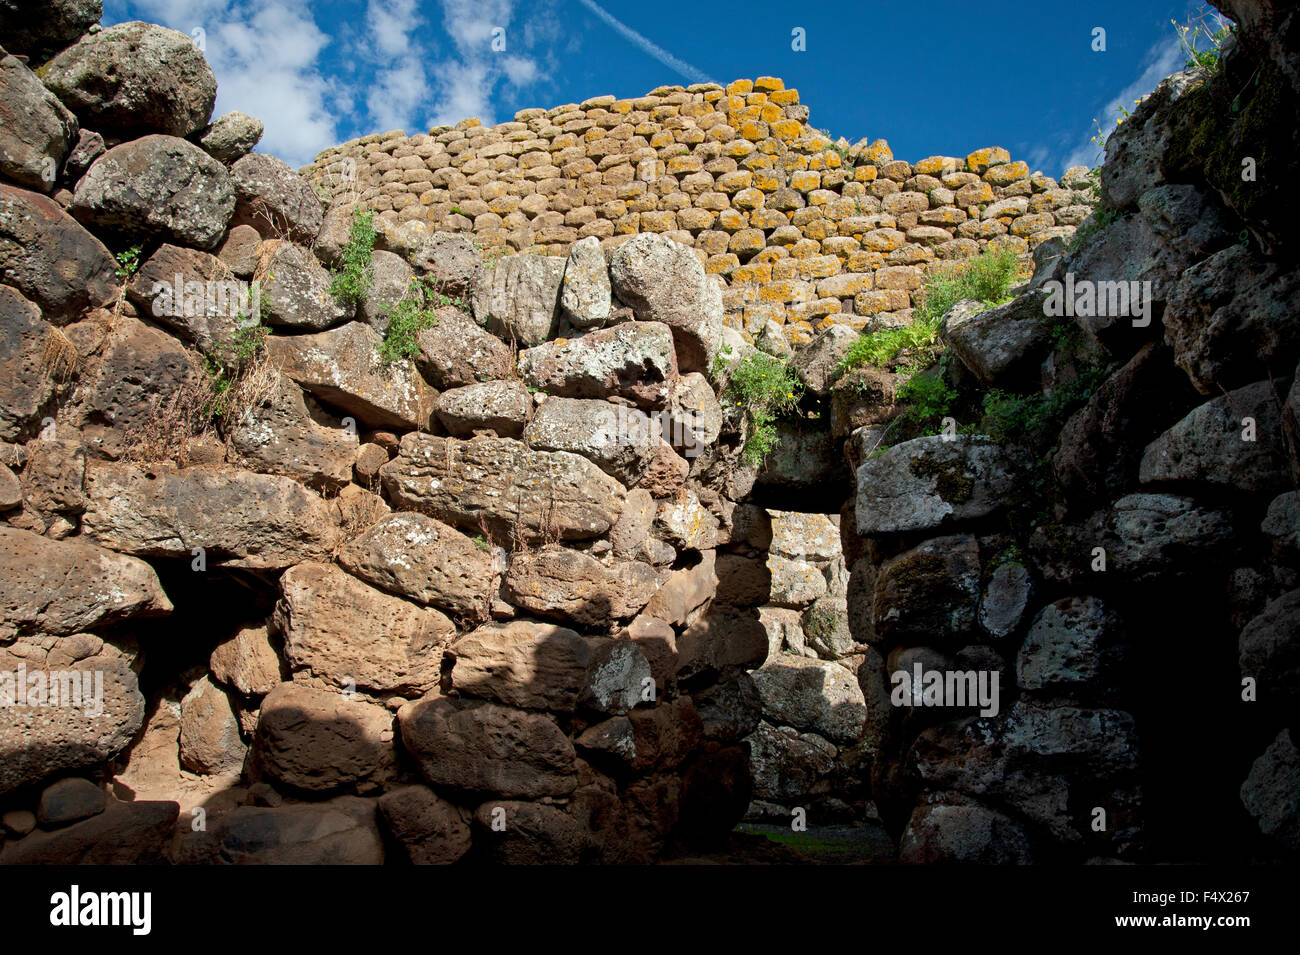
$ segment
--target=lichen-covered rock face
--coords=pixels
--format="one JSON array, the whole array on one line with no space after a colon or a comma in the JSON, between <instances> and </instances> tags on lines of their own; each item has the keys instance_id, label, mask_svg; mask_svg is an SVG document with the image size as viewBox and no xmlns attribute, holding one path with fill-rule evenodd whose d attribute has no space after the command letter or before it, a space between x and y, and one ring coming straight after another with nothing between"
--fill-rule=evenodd
<instances>
[{"instance_id":1,"label":"lichen-covered rock face","mask_svg":"<svg viewBox=\"0 0 1300 955\"><path fill-rule=\"evenodd\" d=\"M214 120L199 137L199 143L207 152L220 162L231 165L250 153L260 140L265 127L260 120L238 111L231 111Z\"/></svg>"},{"instance_id":2,"label":"lichen-covered rock face","mask_svg":"<svg viewBox=\"0 0 1300 955\"><path fill-rule=\"evenodd\" d=\"M0 57L0 174L30 188L46 193L53 190L64 161L79 138L76 117L46 89L26 65L12 54Z\"/></svg>"},{"instance_id":3,"label":"lichen-covered rock face","mask_svg":"<svg viewBox=\"0 0 1300 955\"><path fill-rule=\"evenodd\" d=\"M150 135L117 146L98 157L77 185L69 211L83 224L134 240L160 239L205 249L214 248L225 232L235 208L235 193L228 169L193 144L170 135Z\"/></svg>"},{"instance_id":4,"label":"lichen-covered rock face","mask_svg":"<svg viewBox=\"0 0 1300 955\"><path fill-rule=\"evenodd\" d=\"M661 407L667 402L679 371L669 326L655 322L627 322L574 339L559 339L520 352L519 369L528 384L554 395L576 398L623 397L646 409Z\"/></svg>"},{"instance_id":5,"label":"lichen-covered rock face","mask_svg":"<svg viewBox=\"0 0 1300 955\"><path fill-rule=\"evenodd\" d=\"M861 735L867 717L866 704L857 681L845 668L834 663L789 655L778 655L770 658L750 675L764 707L765 716L776 723L815 733L837 743L851 742Z\"/></svg>"},{"instance_id":6,"label":"lichen-covered rock face","mask_svg":"<svg viewBox=\"0 0 1300 955\"><path fill-rule=\"evenodd\" d=\"M512 369L513 357L509 346L477 325L473 319L457 308L443 307L435 311L435 323L417 334L419 352L413 359L421 374L437 389L452 389L507 377Z\"/></svg>"},{"instance_id":7,"label":"lichen-covered rock face","mask_svg":"<svg viewBox=\"0 0 1300 955\"><path fill-rule=\"evenodd\" d=\"M0 279L39 306L47 320L61 325L75 320L85 308L108 304L114 297L113 281L117 266L104 244L47 197L0 183Z\"/></svg>"},{"instance_id":8,"label":"lichen-covered rock face","mask_svg":"<svg viewBox=\"0 0 1300 955\"><path fill-rule=\"evenodd\" d=\"M1004 387L1020 385L1037 372L1040 363L1050 350L1053 319L1043 312L1047 294L1040 292L1019 297L1006 304L977 310L968 307L971 303L961 303L946 315L941 326L941 335L952 351L983 385Z\"/></svg>"},{"instance_id":9,"label":"lichen-covered rock face","mask_svg":"<svg viewBox=\"0 0 1300 955\"><path fill-rule=\"evenodd\" d=\"M638 409L603 401L552 397L541 404L523 434L523 439L530 448L543 451L562 451L576 453L594 462L604 471L626 486L635 485L644 475L658 451L661 438L652 421Z\"/></svg>"},{"instance_id":10,"label":"lichen-covered rock face","mask_svg":"<svg viewBox=\"0 0 1300 955\"><path fill-rule=\"evenodd\" d=\"M612 299L608 265L599 241L594 235L574 243L565 262L560 293L560 302L563 314L576 329L587 329L599 327L609 319Z\"/></svg>"},{"instance_id":11,"label":"lichen-covered rock face","mask_svg":"<svg viewBox=\"0 0 1300 955\"><path fill-rule=\"evenodd\" d=\"M309 183L282 161L266 154L249 154L232 163L230 170L236 201L231 225L252 225L265 238L289 237L304 243L311 243L320 229L324 211L319 200ZM204 146L212 153L205 137Z\"/></svg>"},{"instance_id":12,"label":"lichen-covered rock face","mask_svg":"<svg viewBox=\"0 0 1300 955\"><path fill-rule=\"evenodd\" d=\"M533 410L532 396L520 381L494 381L478 383L445 391L439 396L436 410L439 419L448 432L457 437L469 437L478 431L491 431L500 437L520 438Z\"/></svg>"},{"instance_id":13,"label":"lichen-covered rock face","mask_svg":"<svg viewBox=\"0 0 1300 955\"><path fill-rule=\"evenodd\" d=\"M677 362L683 371L708 371L720 344L723 310L721 290L704 272L699 260L688 248L659 235L643 233L634 237L616 250L609 263L613 293L617 299L632 308L637 320L662 323L670 326L677 348Z\"/></svg>"},{"instance_id":14,"label":"lichen-covered rock face","mask_svg":"<svg viewBox=\"0 0 1300 955\"><path fill-rule=\"evenodd\" d=\"M402 440L399 456L380 469L388 497L398 506L427 513L467 530L487 530L498 540L510 540L512 532L533 541L552 533L562 540L581 540L601 536L616 522L623 505L626 489L591 462L572 453L535 451L511 439L478 438L468 442L411 433Z\"/></svg>"},{"instance_id":15,"label":"lichen-covered rock face","mask_svg":"<svg viewBox=\"0 0 1300 955\"><path fill-rule=\"evenodd\" d=\"M54 58L42 71L42 81L91 128L126 136L157 132L182 138L204 128L210 119L217 92L216 78L199 48L188 34L133 20L86 36Z\"/></svg>"},{"instance_id":16,"label":"lichen-covered rock face","mask_svg":"<svg viewBox=\"0 0 1300 955\"><path fill-rule=\"evenodd\" d=\"M493 267L480 273L473 293L472 306L476 321L503 340L516 343L521 347L530 347L541 344L553 336L557 327L559 289L565 265L564 260L555 257L511 256L501 260Z\"/></svg>"},{"instance_id":17,"label":"lichen-covered rock face","mask_svg":"<svg viewBox=\"0 0 1300 955\"><path fill-rule=\"evenodd\" d=\"M50 0L42 4L41 17L32 16L27 4L13 1L0 8L0 32L5 38L4 47L12 53L27 55L32 62L38 63L75 42L102 18L102 0Z\"/></svg>"},{"instance_id":18,"label":"lichen-covered rock face","mask_svg":"<svg viewBox=\"0 0 1300 955\"><path fill-rule=\"evenodd\" d=\"M330 294L331 276L308 250L291 242L283 240L269 240L260 248L259 257L266 256L268 276L260 285L263 320L268 324L319 332L352 318L351 309L338 301Z\"/></svg>"}]
</instances>

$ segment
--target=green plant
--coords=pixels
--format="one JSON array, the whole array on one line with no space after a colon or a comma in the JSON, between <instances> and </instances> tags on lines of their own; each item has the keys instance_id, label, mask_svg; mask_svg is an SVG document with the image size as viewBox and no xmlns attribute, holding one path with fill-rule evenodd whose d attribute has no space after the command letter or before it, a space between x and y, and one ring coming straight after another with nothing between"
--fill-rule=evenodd
<instances>
[{"instance_id":1,"label":"green plant","mask_svg":"<svg viewBox=\"0 0 1300 955\"><path fill-rule=\"evenodd\" d=\"M794 410L803 395L803 384L785 362L764 352L757 351L737 363L723 393L743 415L748 426L748 436L741 455L746 464L758 466L779 443L775 425L777 418Z\"/></svg>"},{"instance_id":2,"label":"green plant","mask_svg":"<svg viewBox=\"0 0 1300 955\"><path fill-rule=\"evenodd\" d=\"M349 238L341 253L341 270L334 275L329 291L332 297L341 304L354 307L364 300L373 282L371 259L377 235L373 225L373 211L356 209L349 230Z\"/></svg>"},{"instance_id":3,"label":"green plant","mask_svg":"<svg viewBox=\"0 0 1300 955\"><path fill-rule=\"evenodd\" d=\"M459 302L439 293L424 280L417 278L411 281L402 299L395 305L388 307L387 312L389 320L385 336L377 346L377 350L383 364L387 366L397 361L413 358L419 351L418 336L420 332L437 324L435 309L441 305Z\"/></svg>"},{"instance_id":4,"label":"green plant","mask_svg":"<svg viewBox=\"0 0 1300 955\"><path fill-rule=\"evenodd\" d=\"M271 330L263 324L240 325L234 335L234 355L236 364L241 366L258 358L265 348L265 341Z\"/></svg>"},{"instance_id":5,"label":"green plant","mask_svg":"<svg viewBox=\"0 0 1300 955\"><path fill-rule=\"evenodd\" d=\"M1204 68L1213 72L1219 68L1223 44L1233 32L1233 23L1218 15L1208 11L1192 18L1185 24L1170 20L1178 36L1184 57L1184 69Z\"/></svg>"},{"instance_id":6,"label":"green plant","mask_svg":"<svg viewBox=\"0 0 1300 955\"><path fill-rule=\"evenodd\" d=\"M1019 258L1013 250L1004 246L989 249L963 263L950 265L933 275L926 284L921 303L914 312L914 316L937 323L959 300L972 299L987 303L997 303L1007 299L1007 293L1018 272Z\"/></svg>"},{"instance_id":7,"label":"green plant","mask_svg":"<svg viewBox=\"0 0 1300 955\"><path fill-rule=\"evenodd\" d=\"M473 538L473 542L478 549L482 551L491 551L491 546L484 536L481 534Z\"/></svg>"},{"instance_id":8,"label":"green plant","mask_svg":"<svg viewBox=\"0 0 1300 955\"><path fill-rule=\"evenodd\" d=\"M912 376L897 389L896 396L898 403L906 405L906 413L914 423L923 428L932 427L948 415L953 402L957 399L957 392L948 385L940 368L938 374L920 374Z\"/></svg>"},{"instance_id":9,"label":"green plant","mask_svg":"<svg viewBox=\"0 0 1300 955\"><path fill-rule=\"evenodd\" d=\"M909 325L886 329L858 337L840 362L839 368L840 372L864 365L884 367L890 364L905 350L911 352L933 348L937 340L939 324L937 320L922 318Z\"/></svg>"},{"instance_id":10,"label":"green plant","mask_svg":"<svg viewBox=\"0 0 1300 955\"><path fill-rule=\"evenodd\" d=\"M142 249L140 245L136 245L114 255L118 265L116 272L116 278L121 282L129 279L137 273L140 264L139 260Z\"/></svg>"}]
</instances>

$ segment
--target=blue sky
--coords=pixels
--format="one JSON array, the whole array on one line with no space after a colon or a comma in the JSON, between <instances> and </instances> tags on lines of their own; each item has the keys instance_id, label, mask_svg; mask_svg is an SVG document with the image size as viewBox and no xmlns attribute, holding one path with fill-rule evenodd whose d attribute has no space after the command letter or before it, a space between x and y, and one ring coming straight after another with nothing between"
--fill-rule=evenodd
<instances>
[{"instance_id":1,"label":"blue sky","mask_svg":"<svg viewBox=\"0 0 1300 955\"><path fill-rule=\"evenodd\" d=\"M636 97L660 85L772 75L799 89L814 126L851 140L886 138L897 157L913 160L936 154L961 155L981 146L1000 145L1052 176L1074 163L1095 164L1094 116L1110 129L1120 104L1129 104L1183 64L1171 18L1183 22L1207 9L1200 0L1117 0L985 3L932 0L924 4L863 0L813 5L765 0L707 3L696 0L105 0L104 24L144 18L201 38L219 82L218 113L238 109L262 119L267 129L259 149L301 166L323 148L360 135L400 128L412 133L474 115L487 124L509 120L518 109L575 102L602 93ZM1105 52L1092 50L1097 27L1105 29ZM803 28L806 50L791 48L794 29Z\"/></svg>"}]
</instances>

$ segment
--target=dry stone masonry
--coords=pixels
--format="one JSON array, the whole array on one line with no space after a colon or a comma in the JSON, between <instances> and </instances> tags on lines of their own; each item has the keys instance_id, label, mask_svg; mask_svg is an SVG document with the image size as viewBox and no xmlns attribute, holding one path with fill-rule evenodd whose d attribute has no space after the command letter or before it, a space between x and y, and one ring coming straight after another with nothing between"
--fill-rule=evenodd
<instances>
[{"instance_id":1,"label":"dry stone masonry","mask_svg":"<svg viewBox=\"0 0 1300 955\"><path fill-rule=\"evenodd\" d=\"M1295 317L1297 220L1280 211L1276 181L1294 191L1300 73L1295 13L1266 2L1223 0L1239 28L1220 65L1168 77L1110 139L1097 193L1087 169L1052 180L995 148L905 163L883 141L835 142L808 126L808 107L770 76L519 112L512 122L365 137L327 151L302 171L255 151L262 124L238 112L212 118L216 78L189 36L141 22L101 28L98 0L0 5L0 864L649 863L733 850L736 824L870 827L884 839L877 861L1010 863L1293 859L1300 848L1300 762L1294 733L1300 636L1300 328ZM936 342L872 364L845 361L863 337L911 324L935 272L1005 247L1025 266L1002 303L961 300L937 316ZM740 380L755 366L794 375L765 460L745 452L759 429ZM1065 289L1121 288L1129 309L1054 309ZM364 211L376 229L361 293L339 290L364 241ZM1261 159L1259 195L1235 181L1242 154Z\"/></svg>"}]
</instances>

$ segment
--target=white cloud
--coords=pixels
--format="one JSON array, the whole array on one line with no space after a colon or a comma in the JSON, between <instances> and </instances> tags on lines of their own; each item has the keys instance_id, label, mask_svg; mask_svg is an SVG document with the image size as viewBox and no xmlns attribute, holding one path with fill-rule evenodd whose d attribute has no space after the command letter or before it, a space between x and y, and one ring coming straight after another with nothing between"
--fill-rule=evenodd
<instances>
[{"instance_id":1,"label":"white cloud","mask_svg":"<svg viewBox=\"0 0 1300 955\"><path fill-rule=\"evenodd\" d=\"M1154 44L1147 52L1142 61L1142 70L1136 79L1121 90L1105 105L1096 120L1108 136L1124 113L1120 110L1131 111L1137 100L1151 92L1167 76L1182 69L1184 60L1181 46L1177 36L1172 35ZM1076 165L1094 166L1100 161L1099 148L1090 139L1096 132L1094 128L1083 142L1075 139L1070 143L1059 143L1060 151L1070 150L1063 160L1061 170Z\"/></svg>"},{"instance_id":2,"label":"white cloud","mask_svg":"<svg viewBox=\"0 0 1300 955\"><path fill-rule=\"evenodd\" d=\"M431 93L424 63L428 57L417 38L424 21L418 16L415 0L369 0L366 13L368 40L363 47L364 55L376 65L373 77L369 79L365 103L369 124L375 132L399 128L411 133L422 131L419 113L426 108Z\"/></svg>"}]
</instances>

